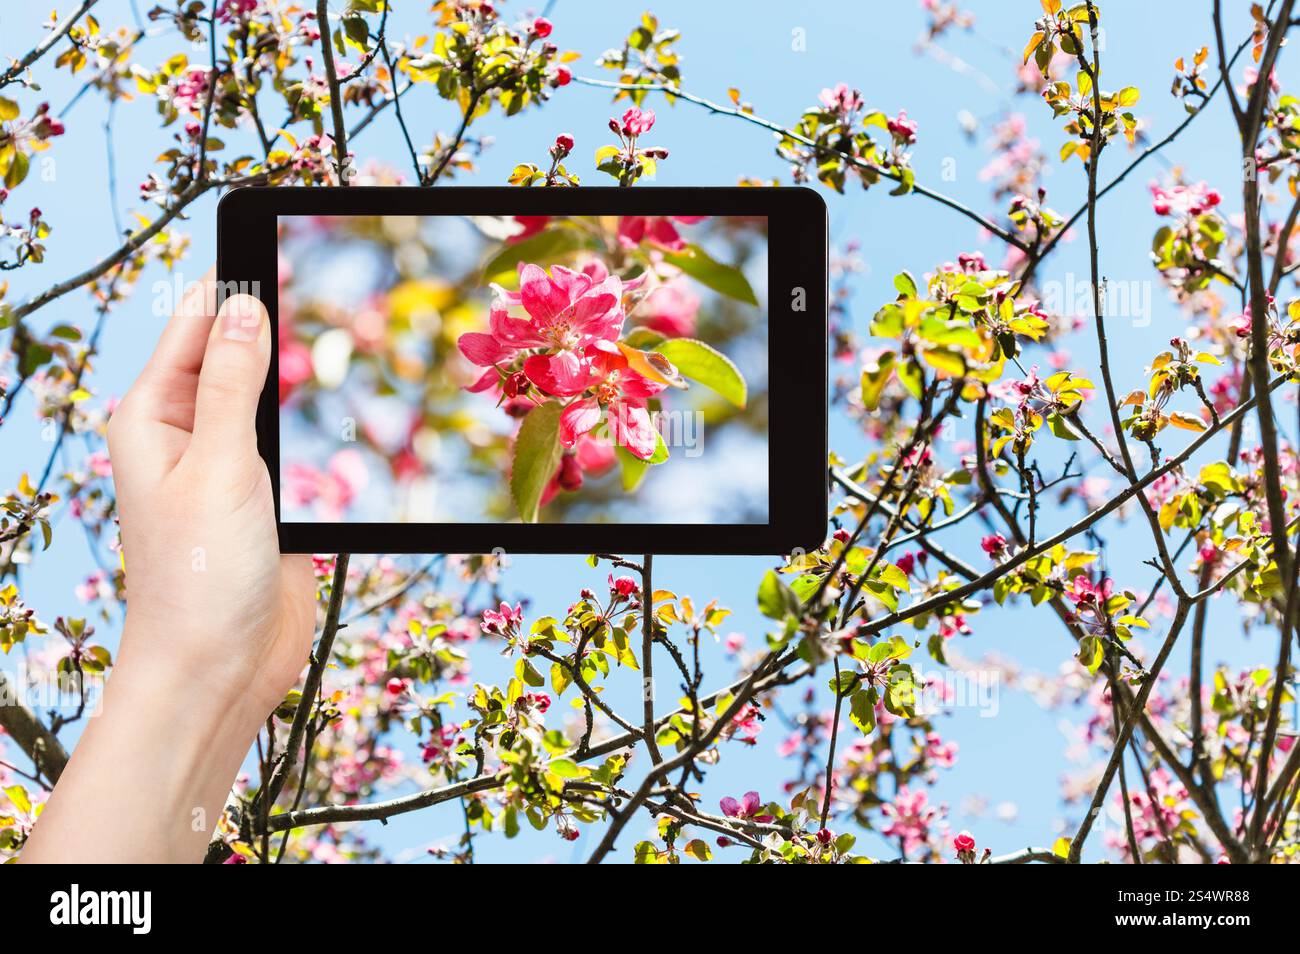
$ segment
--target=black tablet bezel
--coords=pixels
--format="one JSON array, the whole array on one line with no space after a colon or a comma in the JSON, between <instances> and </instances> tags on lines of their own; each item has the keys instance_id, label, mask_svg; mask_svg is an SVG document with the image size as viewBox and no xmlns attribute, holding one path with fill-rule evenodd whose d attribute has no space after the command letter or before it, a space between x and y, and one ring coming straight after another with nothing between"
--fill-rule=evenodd
<instances>
[{"instance_id":1,"label":"black tablet bezel","mask_svg":"<svg viewBox=\"0 0 1300 954\"><path fill-rule=\"evenodd\" d=\"M218 206L217 271L219 282L256 282L272 320L272 360L257 415L258 443L273 485L280 545L283 552L516 553L644 552L670 554L779 554L820 545L825 534L827 508L827 211L818 193L806 188L664 188L354 187L342 188L246 187L227 192ZM403 215L559 215L563 214L767 216L769 223L769 523L763 524L296 523L280 521L277 319L277 217L281 215ZM795 311L801 289L803 311Z\"/></svg>"}]
</instances>

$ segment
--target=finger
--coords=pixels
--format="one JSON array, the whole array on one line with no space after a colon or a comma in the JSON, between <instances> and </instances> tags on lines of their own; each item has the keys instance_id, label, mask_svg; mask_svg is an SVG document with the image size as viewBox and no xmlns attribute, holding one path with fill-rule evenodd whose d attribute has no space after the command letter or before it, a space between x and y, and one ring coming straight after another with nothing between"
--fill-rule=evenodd
<instances>
[{"instance_id":1,"label":"finger","mask_svg":"<svg viewBox=\"0 0 1300 954\"><path fill-rule=\"evenodd\" d=\"M187 288L174 314L163 331L152 355L132 392L134 409L144 420L155 420L188 432L193 430L194 405L200 371L217 308L217 289L214 269L210 269L200 282Z\"/></svg>"},{"instance_id":2,"label":"finger","mask_svg":"<svg viewBox=\"0 0 1300 954\"><path fill-rule=\"evenodd\" d=\"M197 388L194 416L194 435L189 449L202 453L235 454L256 453L255 415L268 370L271 347L267 310L257 298L243 294L230 297L224 302L208 337Z\"/></svg>"}]
</instances>

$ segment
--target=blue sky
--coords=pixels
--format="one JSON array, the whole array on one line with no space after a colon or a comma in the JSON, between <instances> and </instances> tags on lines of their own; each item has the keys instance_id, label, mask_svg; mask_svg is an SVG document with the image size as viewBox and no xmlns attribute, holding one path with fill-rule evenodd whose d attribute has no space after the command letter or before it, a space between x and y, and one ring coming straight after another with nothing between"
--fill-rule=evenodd
<instances>
[{"instance_id":1,"label":"blue sky","mask_svg":"<svg viewBox=\"0 0 1300 954\"><path fill-rule=\"evenodd\" d=\"M671 0L653 5L663 25L680 28L685 89L722 102L731 85L763 116L792 124L823 87L843 81L862 90L869 106L893 114L903 107L921 128L914 158L917 179L987 211L989 186L979 180L990 123L1009 110L1022 111L1050 157L1064 139L1046 106L1030 97L1011 99L1012 68L1041 11L1033 0L971 3L976 30L943 38L944 59L912 51L925 19L917 3L856 4L706 3ZM110 195L102 103L88 95L65 114L68 133L51 151L53 177L34 174L8 201L8 211L38 204L53 227L46 262L10 275L12 302L76 272L117 244L111 202L125 215L136 208L136 188L170 140L148 100L119 105L113 130L117 183ZM962 744L957 769L942 776L933 793L951 806L953 829L968 827L996 852L1053 840L1062 816L1057 784L1065 765L1059 713L1045 713L1021 693L1003 691L995 719L960 710L942 730ZM997 260L1002 250L983 243L972 223L924 199L851 189L847 196L828 195L833 243L858 238L866 267L852 301L855 328L863 332L875 307L894 296L890 277L905 268L918 275L964 251L983 247ZM1102 202L1099 223L1102 273L1113 281L1154 280L1147 250L1156 226L1145 185L1176 159L1192 180L1207 179L1223 192L1228 213L1241 209L1234 132L1226 102L1219 98L1164 157L1151 159ZM1168 95L1174 60L1212 42L1208 2L1104 4L1106 86L1140 86L1143 96L1136 110L1155 139L1182 120L1182 107ZM656 185L731 185L740 175L786 176L768 132L691 106L650 101L660 117L651 137L672 153L660 166ZM589 184L603 184L590 156L610 139L608 92L574 84L544 107L504 121L495 114L473 130L494 139L468 184L501 184L518 161L542 162L557 132L569 132L578 142L571 168ZM730 624L758 646L763 629L753 591L770 558L702 557L657 560L656 585L719 601L735 611ZM995 652L1050 674L1071 658L1071 645L1057 622L1043 614L1001 610L980 615L965 655ZM145 278L136 299L111 317L92 384L99 394L122 393L142 366L162 325L150 308L149 286L161 273ZM599 76L594 58L623 38L643 10L642 3L556 1L549 9L558 45L582 52L577 74ZM71 588L92 567L79 534L65 533L25 577L26 598L46 616L78 612ZM787 770L773 751L785 730L773 719L753 751L730 750L703 788L706 803L753 788L773 799ZM1115 378L1121 391L1136 385L1145 363L1185 322L1156 284L1150 325L1119 324L1110 330ZM560 612L579 588L605 578L576 557L517 557L505 582L512 592L546 595L537 610ZM45 452L29 401L20 401L0 438L0 482L10 485ZM512 842L490 837L478 846L483 860L569 860L591 850L590 836L573 845L531 832ZM457 833L459 809L452 805L398 819L371 837L396 848ZM1152 549L1144 531L1110 526L1112 573L1131 586L1146 586L1153 571L1139 566ZM417 143L454 127L454 106L420 90L403 101ZM1230 606L1211 613L1209 658L1239 663L1262 653L1242 640ZM198 278L214 257L214 197L194 205L187 227L193 241L185 277ZM406 154L392 115L386 115L353 144L360 159L379 158L405 170ZM35 42L46 7L9 4L0 16L6 56ZM1083 202L1085 180L1079 164L1048 160L1049 204L1067 214ZM1039 273L1044 280L1086 279L1086 248L1077 241L1063 247ZM89 297L78 291L37 313L37 326L90 320ZM968 794L1019 806L1012 823L965 817L959 809ZM43 71L43 93L20 93L24 107L39 96L61 109L80 83ZM399 2L389 34L425 32L424 3ZM868 445L847 422L832 424L832 446L847 459L862 457ZM96 11L105 27L132 22L127 2L104 0ZM1247 3L1226 4L1229 36L1247 35ZM158 62L178 45L166 36L141 46L142 61ZM952 548L980 564L974 529L951 535ZM1078 367L1095 370L1095 351L1084 339L1070 345ZM1118 146L1103 158L1103 181L1129 160ZM973 140L963 135L957 118L966 111L982 123ZM1279 73L1285 87L1295 78L1294 58L1284 57ZM717 658L711 670L719 683L730 675ZM484 676L498 664L485 646ZM624 856L641 831L623 838Z\"/></svg>"}]
</instances>

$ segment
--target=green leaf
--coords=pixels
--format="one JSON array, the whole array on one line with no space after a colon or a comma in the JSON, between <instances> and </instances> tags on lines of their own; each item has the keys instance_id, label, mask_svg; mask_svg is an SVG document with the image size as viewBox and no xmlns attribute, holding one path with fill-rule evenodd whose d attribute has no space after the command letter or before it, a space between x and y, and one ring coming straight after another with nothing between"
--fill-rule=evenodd
<instances>
[{"instance_id":1,"label":"green leaf","mask_svg":"<svg viewBox=\"0 0 1300 954\"><path fill-rule=\"evenodd\" d=\"M657 351L672 363L682 375L707 387L737 407L744 408L747 400L747 386L744 378L734 364L727 357L703 342L687 338L676 338L665 341L658 346Z\"/></svg>"},{"instance_id":2,"label":"green leaf","mask_svg":"<svg viewBox=\"0 0 1300 954\"><path fill-rule=\"evenodd\" d=\"M701 839L693 839L687 843L684 847L686 853L700 861L705 862L709 861L712 857L711 849L707 843Z\"/></svg>"},{"instance_id":3,"label":"green leaf","mask_svg":"<svg viewBox=\"0 0 1300 954\"><path fill-rule=\"evenodd\" d=\"M552 760L547 766L548 771L562 778L576 778L583 777L587 774L587 770L580 766L570 759L561 758Z\"/></svg>"},{"instance_id":4,"label":"green leaf","mask_svg":"<svg viewBox=\"0 0 1300 954\"><path fill-rule=\"evenodd\" d=\"M649 466L648 462L638 458L625 448L621 446L616 446L616 455L620 463L622 486L624 491L630 493L637 489L648 471Z\"/></svg>"},{"instance_id":5,"label":"green leaf","mask_svg":"<svg viewBox=\"0 0 1300 954\"><path fill-rule=\"evenodd\" d=\"M524 419L515 442L510 479L511 493L521 518L526 523L537 522L540 497L559 464L562 453L558 435L558 429L562 408L557 402L549 402L532 409Z\"/></svg>"},{"instance_id":6,"label":"green leaf","mask_svg":"<svg viewBox=\"0 0 1300 954\"><path fill-rule=\"evenodd\" d=\"M793 592L779 577L775 571L769 570L762 579L758 591L758 605L761 612L767 617L778 620L784 619L787 614L797 612L799 607L799 601Z\"/></svg>"},{"instance_id":7,"label":"green leaf","mask_svg":"<svg viewBox=\"0 0 1300 954\"><path fill-rule=\"evenodd\" d=\"M863 733L869 733L874 729L876 724L874 710L875 698L872 690L861 689L851 695L850 704L850 719Z\"/></svg>"},{"instance_id":8,"label":"green leaf","mask_svg":"<svg viewBox=\"0 0 1300 954\"><path fill-rule=\"evenodd\" d=\"M665 254L664 259L709 288L734 299L757 306L758 301L748 281L738 268L718 262L710 257L704 250L695 245L689 245L683 252Z\"/></svg>"},{"instance_id":9,"label":"green leaf","mask_svg":"<svg viewBox=\"0 0 1300 954\"><path fill-rule=\"evenodd\" d=\"M1055 436L1059 438L1072 441L1076 441L1080 439L1065 423L1061 415L1053 413L1048 416L1048 422L1050 429Z\"/></svg>"}]
</instances>

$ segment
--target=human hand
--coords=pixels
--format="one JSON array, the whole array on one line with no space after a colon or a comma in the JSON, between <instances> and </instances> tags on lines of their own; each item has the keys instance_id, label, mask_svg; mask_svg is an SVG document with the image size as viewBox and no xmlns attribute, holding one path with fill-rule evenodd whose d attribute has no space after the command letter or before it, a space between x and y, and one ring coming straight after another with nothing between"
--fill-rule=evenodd
<instances>
[{"instance_id":1,"label":"human hand","mask_svg":"<svg viewBox=\"0 0 1300 954\"><path fill-rule=\"evenodd\" d=\"M225 301L217 315L214 276L211 271L166 327L144 371L111 417L109 435L126 574L127 616L116 665L105 690L102 714L91 720L22 855L22 861L196 861L201 859L235 775L264 721L294 684L308 658L315 622L314 575L309 555L281 556L278 550L271 481L256 446L255 415L271 352L269 320L260 301L240 294Z\"/></svg>"},{"instance_id":2,"label":"human hand","mask_svg":"<svg viewBox=\"0 0 1300 954\"><path fill-rule=\"evenodd\" d=\"M314 579L310 556L279 554L270 478L256 445L255 414L270 358L270 326L264 306L250 295L231 296L216 314L215 274L209 271L198 294L188 296L164 332L149 363L111 417L108 437L116 487L126 574L128 617L117 666L184 683L249 712L259 725L293 685L306 661L314 627Z\"/></svg>"}]
</instances>

